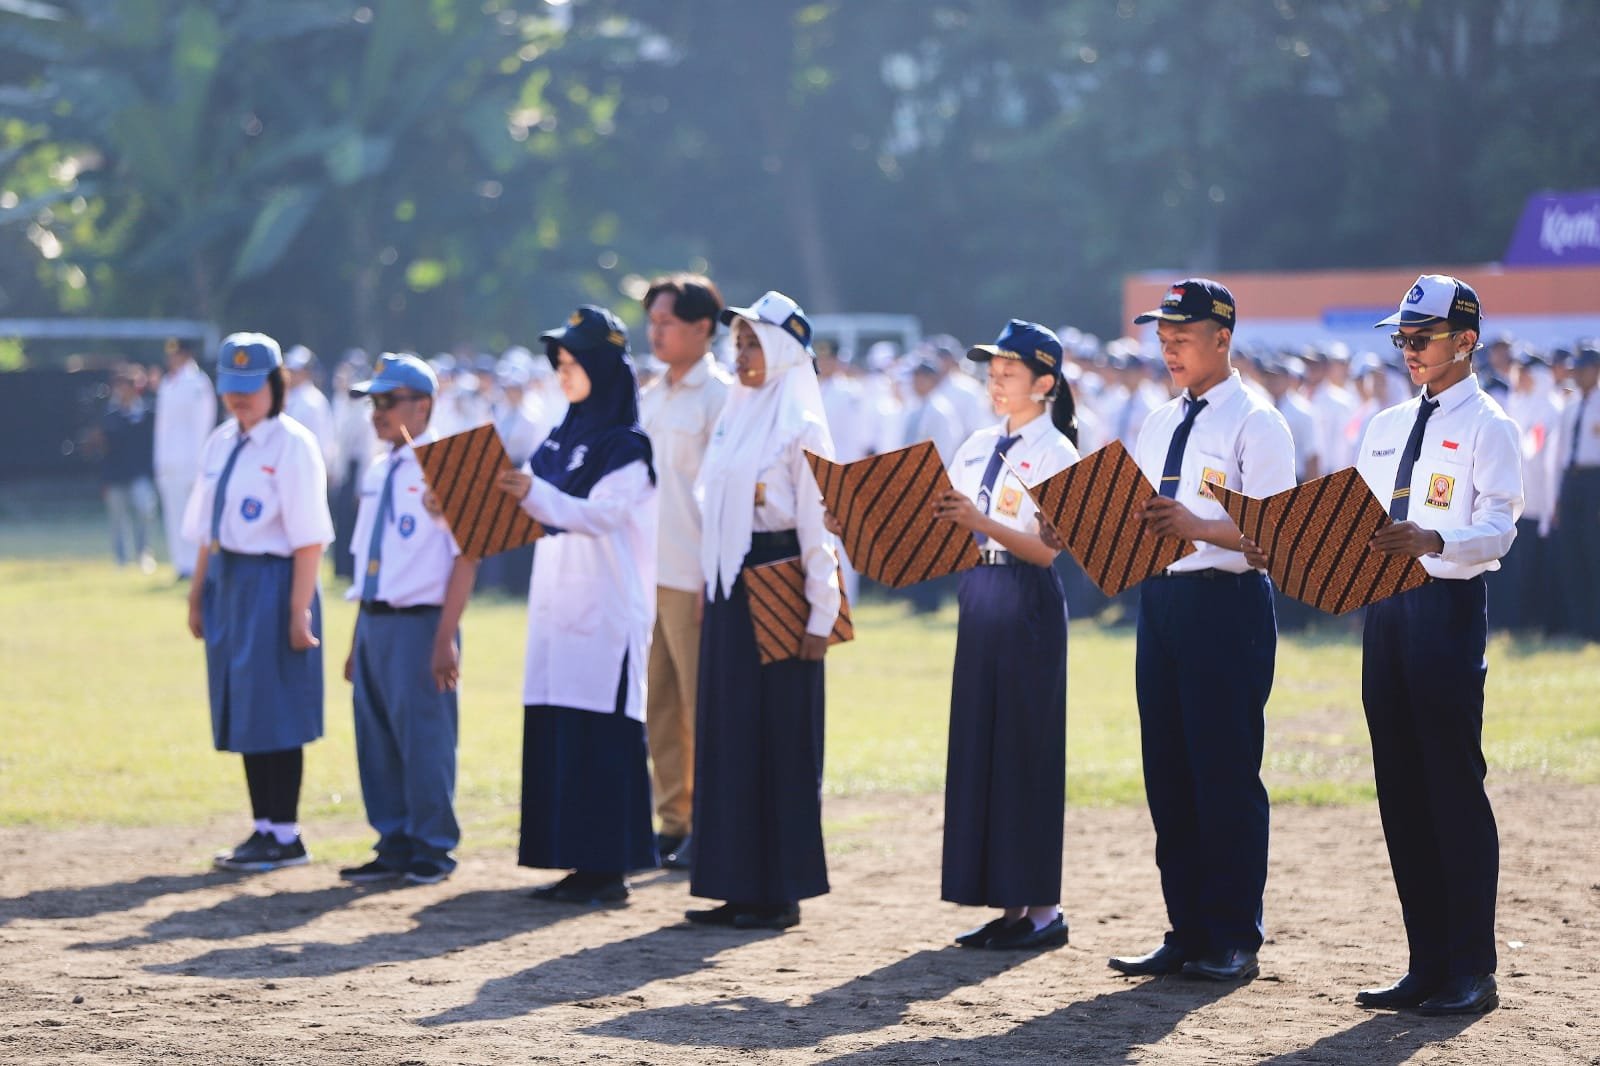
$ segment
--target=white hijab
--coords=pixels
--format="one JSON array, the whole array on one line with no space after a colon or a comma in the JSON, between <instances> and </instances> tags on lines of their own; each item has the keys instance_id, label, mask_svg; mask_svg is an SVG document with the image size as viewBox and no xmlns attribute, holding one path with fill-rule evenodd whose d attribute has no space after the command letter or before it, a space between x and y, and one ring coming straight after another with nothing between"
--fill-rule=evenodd
<instances>
[{"instance_id":1,"label":"white hijab","mask_svg":"<svg viewBox=\"0 0 1600 1066\"><path fill-rule=\"evenodd\" d=\"M701 562L708 595L715 596L719 585L725 594L731 591L751 545L757 482L761 472L778 459L810 423L820 427L828 458L832 456L832 445L817 379L808 350L783 328L766 322L742 319L756 334L766 359L766 379L759 388L736 381L716 425L694 488L702 510Z\"/></svg>"}]
</instances>

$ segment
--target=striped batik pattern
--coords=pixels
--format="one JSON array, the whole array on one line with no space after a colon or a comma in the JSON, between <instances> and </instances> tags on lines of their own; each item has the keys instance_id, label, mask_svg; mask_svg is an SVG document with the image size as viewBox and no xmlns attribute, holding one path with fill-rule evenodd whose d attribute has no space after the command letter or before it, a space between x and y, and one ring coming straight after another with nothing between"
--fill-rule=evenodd
<instances>
[{"instance_id":1,"label":"striped batik pattern","mask_svg":"<svg viewBox=\"0 0 1600 1066\"><path fill-rule=\"evenodd\" d=\"M950 522L933 519L935 499L954 488L932 442L923 442L848 464L837 464L809 452L805 453L828 509L843 530L842 540L849 560L859 573L895 589L977 566L979 552L971 533Z\"/></svg>"},{"instance_id":2,"label":"striped batik pattern","mask_svg":"<svg viewBox=\"0 0 1600 1066\"><path fill-rule=\"evenodd\" d=\"M801 561L795 558L743 569L743 573L760 662L764 665L799 656L810 615L810 606L805 595L805 575ZM841 582L841 600L840 609L828 642L830 646L855 639L849 603Z\"/></svg>"},{"instance_id":3,"label":"striped batik pattern","mask_svg":"<svg viewBox=\"0 0 1600 1066\"><path fill-rule=\"evenodd\" d=\"M1114 441L1028 490L1042 515L1094 583L1106 594L1115 596L1195 550L1192 544L1179 538L1159 536L1150 531L1138 517L1139 505L1157 494L1120 441Z\"/></svg>"},{"instance_id":4,"label":"striped batik pattern","mask_svg":"<svg viewBox=\"0 0 1600 1066\"><path fill-rule=\"evenodd\" d=\"M1355 468L1351 467L1260 500L1213 486L1213 492L1243 533L1261 547L1268 559L1268 572L1284 594L1336 616L1422 584L1430 578L1416 559L1372 551L1368 545L1375 532L1390 522L1386 509L1373 495Z\"/></svg>"},{"instance_id":5,"label":"striped batik pattern","mask_svg":"<svg viewBox=\"0 0 1600 1066\"><path fill-rule=\"evenodd\" d=\"M472 558L482 558L531 543L543 534L542 526L523 511L516 499L493 485L500 472L514 469L493 425L485 425L414 448L429 487L463 555Z\"/></svg>"}]
</instances>

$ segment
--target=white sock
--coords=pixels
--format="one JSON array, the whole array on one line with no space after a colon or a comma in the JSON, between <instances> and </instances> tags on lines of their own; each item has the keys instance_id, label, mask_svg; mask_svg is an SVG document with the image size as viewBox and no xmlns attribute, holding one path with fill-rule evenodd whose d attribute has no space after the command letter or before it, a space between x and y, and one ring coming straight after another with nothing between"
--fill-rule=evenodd
<instances>
[{"instance_id":1,"label":"white sock","mask_svg":"<svg viewBox=\"0 0 1600 1066\"><path fill-rule=\"evenodd\" d=\"M1032 923L1036 931L1041 930L1050 924L1060 913L1059 906L1053 908L1041 915L1036 915L1031 918Z\"/></svg>"},{"instance_id":2,"label":"white sock","mask_svg":"<svg viewBox=\"0 0 1600 1066\"><path fill-rule=\"evenodd\" d=\"M266 819L255 819L253 824L255 832L265 834L270 832L272 823Z\"/></svg>"},{"instance_id":3,"label":"white sock","mask_svg":"<svg viewBox=\"0 0 1600 1066\"><path fill-rule=\"evenodd\" d=\"M294 842L300 835L297 823L268 823L270 832L280 845L287 845Z\"/></svg>"}]
</instances>

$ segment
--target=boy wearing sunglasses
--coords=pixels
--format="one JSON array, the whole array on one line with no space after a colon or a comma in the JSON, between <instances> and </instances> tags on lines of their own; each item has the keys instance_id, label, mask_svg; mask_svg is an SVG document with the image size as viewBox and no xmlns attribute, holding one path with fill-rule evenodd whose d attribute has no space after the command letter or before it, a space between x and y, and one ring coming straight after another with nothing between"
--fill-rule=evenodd
<instances>
[{"instance_id":1,"label":"boy wearing sunglasses","mask_svg":"<svg viewBox=\"0 0 1600 1066\"><path fill-rule=\"evenodd\" d=\"M363 476L351 544L355 577L347 597L360 603L351 651L345 665L344 678L352 683L358 768L367 817L379 837L372 862L339 871L343 879L357 884L401 880L420 885L441 882L453 872L460 829L453 810L458 726L459 622L474 583L477 561L462 555L445 521L438 516L412 446L437 439L429 427L438 386L434 370L414 355L383 354L372 380L353 385L350 396L370 398L375 435L391 450L373 460Z\"/></svg>"},{"instance_id":2,"label":"boy wearing sunglasses","mask_svg":"<svg viewBox=\"0 0 1600 1066\"><path fill-rule=\"evenodd\" d=\"M1479 345L1481 310L1477 294L1467 283L1445 275L1422 275L1394 313L1376 325L1394 327L1391 337L1419 394L1375 415L1358 452L1357 469L1378 499L1388 502L1391 521L1372 537L1372 550L1419 559L1433 581L1373 605L1364 618L1362 694L1371 740L1379 806L1409 944L1409 970L1396 984L1358 992L1357 1004L1372 1009L1416 1009L1426 1014L1478 1014L1496 1007L1494 913L1498 871L1498 832L1484 785L1486 767L1481 748L1487 624L1484 572L1496 569L1514 539L1523 504L1519 432L1499 404L1481 389L1470 360Z\"/></svg>"}]
</instances>

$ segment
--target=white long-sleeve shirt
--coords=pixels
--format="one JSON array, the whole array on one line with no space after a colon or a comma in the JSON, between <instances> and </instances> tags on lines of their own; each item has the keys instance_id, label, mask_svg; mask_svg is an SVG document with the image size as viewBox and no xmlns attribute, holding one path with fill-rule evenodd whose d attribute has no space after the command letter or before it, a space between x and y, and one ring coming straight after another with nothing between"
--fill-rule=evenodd
<instances>
[{"instance_id":1,"label":"white long-sleeve shirt","mask_svg":"<svg viewBox=\"0 0 1600 1066\"><path fill-rule=\"evenodd\" d=\"M165 375L158 386L155 403L153 466L157 479L169 478L192 479L199 465L202 448L217 421L217 402L215 390L209 377L191 360L177 371Z\"/></svg>"},{"instance_id":2,"label":"white long-sleeve shirt","mask_svg":"<svg viewBox=\"0 0 1600 1066\"><path fill-rule=\"evenodd\" d=\"M1420 562L1431 576L1462 580L1499 567L1499 560L1510 548L1523 507L1520 439L1516 425L1480 387L1474 374L1436 395L1439 405L1425 425L1420 458L1413 463L1406 519L1439 533L1445 545L1442 554L1422 556ZM1370 489L1387 508L1395 492L1395 479L1422 400L1420 395L1378 413L1368 427L1355 465Z\"/></svg>"}]
</instances>

